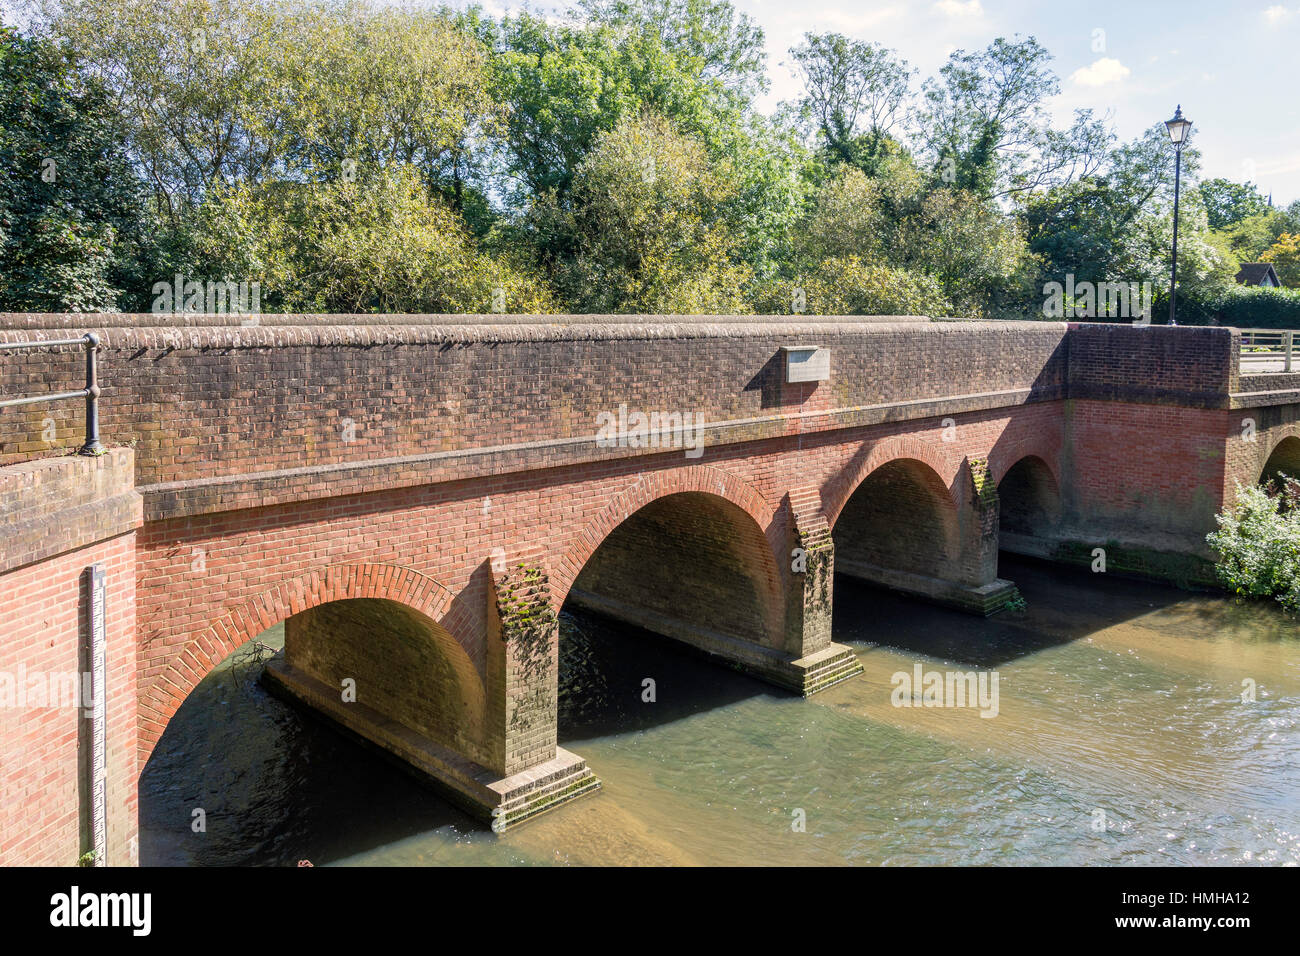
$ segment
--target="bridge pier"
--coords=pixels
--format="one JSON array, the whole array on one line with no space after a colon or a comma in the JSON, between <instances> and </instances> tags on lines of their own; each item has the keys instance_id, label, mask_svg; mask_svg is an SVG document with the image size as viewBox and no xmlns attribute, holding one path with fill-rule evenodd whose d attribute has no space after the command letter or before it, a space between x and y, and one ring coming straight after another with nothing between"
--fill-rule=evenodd
<instances>
[{"instance_id":1,"label":"bridge pier","mask_svg":"<svg viewBox=\"0 0 1300 956\"><path fill-rule=\"evenodd\" d=\"M553 756L507 776L479 763L411 728L377 709L360 702L341 703L337 689L279 658L269 661L263 675L263 684L279 697L324 719L348 736L379 749L416 776L432 784L441 793L473 816L490 823L498 833L538 814L598 788L600 784L581 757L556 746Z\"/></svg>"},{"instance_id":2,"label":"bridge pier","mask_svg":"<svg viewBox=\"0 0 1300 956\"><path fill-rule=\"evenodd\" d=\"M357 599L331 601L297 613L286 621L285 654L269 662L262 680L277 695L309 709L353 737L380 749L499 832L600 786L583 759L556 745L557 619L549 603L549 582L538 554L523 554L484 569L488 582L486 683L473 659L442 625L412 608L391 600Z\"/></svg>"},{"instance_id":3,"label":"bridge pier","mask_svg":"<svg viewBox=\"0 0 1300 956\"><path fill-rule=\"evenodd\" d=\"M486 807L498 832L599 788L600 782L581 758L557 746L558 678L558 620L551 602L550 581L540 548L529 548L505 558L498 554L490 564L491 584L488 609L488 697L491 716L488 735L493 749L490 771L497 776L491 787L496 803Z\"/></svg>"},{"instance_id":4,"label":"bridge pier","mask_svg":"<svg viewBox=\"0 0 1300 956\"><path fill-rule=\"evenodd\" d=\"M797 682L792 688L807 696L863 673L863 667L850 647L832 642L833 585L835 566L835 548L829 525L820 507L820 495L814 486L791 491L786 502L790 517L789 566L781 569L786 583L786 648L799 656L788 665Z\"/></svg>"}]
</instances>

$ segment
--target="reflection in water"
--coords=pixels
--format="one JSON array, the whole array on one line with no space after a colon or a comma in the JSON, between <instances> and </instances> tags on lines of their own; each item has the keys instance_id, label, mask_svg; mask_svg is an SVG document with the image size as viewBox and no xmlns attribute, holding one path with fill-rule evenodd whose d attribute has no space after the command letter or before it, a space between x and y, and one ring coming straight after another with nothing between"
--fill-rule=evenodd
<instances>
[{"instance_id":1,"label":"reflection in water","mask_svg":"<svg viewBox=\"0 0 1300 956\"><path fill-rule=\"evenodd\" d=\"M1300 644L1293 623L1268 605L1237 606L1226 600L1004 557L1000 574L1019 583L1029 608L985 621L917 603L843 578L836 579L835 637L856 647L867 673L806 701L787 695L651 635L594 616L565 614L561 623L560 741L585 757L605 784L601 791L499 838L380 757L264 693L250 668L225 664L193 692L169 727L141 779L142 864L398 864L865 864L1300 863ZM891 706L891 676L918 663L935 670L997 669L1000 714L985 720L974 710ZM206 812L206 833L190 830L196 807ZM1241 702L1247 678L1258 685L1257 703ZM655 680L655 703L642 701L644 679ZM807 832L791 827L801 810ZM1102 809L1108 829L1093 829ZM278 646L278 628L262 638Z\"/></svg>"}]
</instances>

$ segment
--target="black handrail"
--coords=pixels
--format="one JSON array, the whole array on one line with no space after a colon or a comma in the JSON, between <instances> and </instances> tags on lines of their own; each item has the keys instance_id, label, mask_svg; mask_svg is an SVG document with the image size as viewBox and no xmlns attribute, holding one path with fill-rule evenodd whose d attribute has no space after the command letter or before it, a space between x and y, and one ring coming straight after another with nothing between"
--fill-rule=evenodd
<instances>
[{"instance_id":1,"label":"black handrail","mask_svg":"<svg viewBox=\"0 0 1300 956\"><path fill-rule=\"evenodd\" d=\"M82 397L86 398L86 441L77 453L81 455L92 456L102 454L104 449L99 440L98 399L101 392L97 379L97 361L96 356L100 340L95 333L86 333L83 337L70 339L0 343L0 350L6 350L57 346L80 345L86 349L86 384L84 389L74 391L4 400L0 400L0 408Z\"/></svg>"}]
</instances>

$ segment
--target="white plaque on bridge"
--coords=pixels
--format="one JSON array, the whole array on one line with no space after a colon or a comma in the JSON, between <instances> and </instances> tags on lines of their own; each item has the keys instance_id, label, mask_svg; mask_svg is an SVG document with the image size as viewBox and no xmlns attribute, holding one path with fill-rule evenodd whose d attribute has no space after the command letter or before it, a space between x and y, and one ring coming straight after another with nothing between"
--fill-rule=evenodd
<instances>
[{"instance_id":1,"label":"white plaque on bridge","mask_svg":"<svg viewBox=\"0 0 1300 956\"><path fill-rule=\"evenodd\" d=\"M782 346L786 359L787 383L828 381L830 376L830 350L817 346Z\"/></svg>"}]
</instances>

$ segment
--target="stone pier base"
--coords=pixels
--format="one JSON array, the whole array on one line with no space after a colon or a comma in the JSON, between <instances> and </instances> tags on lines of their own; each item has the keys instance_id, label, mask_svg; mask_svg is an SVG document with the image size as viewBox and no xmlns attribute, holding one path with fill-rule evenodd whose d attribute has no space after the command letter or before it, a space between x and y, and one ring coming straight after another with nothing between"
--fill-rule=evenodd
<instances>
[{"instance_id":1,"label":"stone pier base","mask_svg":"<svg viewBox=\"0 0 1300 956\"><path fill-rule=\"evenodd\" d=\"M1219 589L1222 585L1215 572L1214 556L1204 542L1151 532L1139 536L1100 532L1092 534L1072 528L1049 537L1003 533L1000 544L1003 551L1083 567L1096 567L1099 548L1105 552L1105 573L1139 579L1157 581L1192 590Z\"/></svg>"},{"instance_id":2,"label":"stone pier base","mask_svg":"<svg viewBox=\"0 0 1300 956\"><path fill-rule=\"evenodd\" d=\"M983 586L971 586L918 574L880 567L865 563L839 559L836 564L836 570L843 574L933 603L988 617L1004 609L1020 596L1015 583L997 578Z\"/></svg>"},{"instance_id":3,"label":"stone pier base","mask_svg":"<svg viewBox=\"0 0 1300 956\"><path fill-rule=\"evenodd\" d=\"M599 788L600 783L581 757L557 747L555 757L506 778L410 729L362 703L343 703L339 691L277 657L268 663L261 678L269 690L293 704L303 706L355 738L382 751L472 815L490 824L499 833Z\"/></svg>"}]
</instances>

